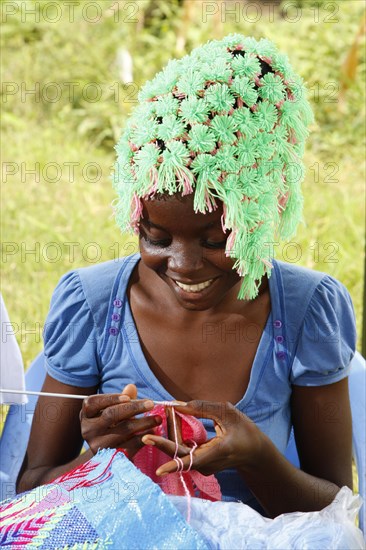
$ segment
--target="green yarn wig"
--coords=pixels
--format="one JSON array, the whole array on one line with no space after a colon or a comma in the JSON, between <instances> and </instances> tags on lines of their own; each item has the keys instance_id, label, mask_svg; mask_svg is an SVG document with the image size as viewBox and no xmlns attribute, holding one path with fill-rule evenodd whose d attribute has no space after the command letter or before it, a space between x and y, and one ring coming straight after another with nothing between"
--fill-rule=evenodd
<instances>
[{"instance_id":1,"label":"green yarn wig","mask_svg":"<svg viewBox=\"0 0 366 550\"><path fill-rule=\"evenodd\" d=\"M279 53L273 43L265 39L257 40L234 33L220 41L214 40L196 49L180 60L173 60L140 90L139 101L116 148L118 155L113 179L119 198L116 204L116 220L122 231L137 231L142 214L142 199L153 198L155 194L194 194L194 211L204 213L216 209L219 201L223 203L222 229L229 232L225 253L234 259L234 268L243 279L238 299L251 299L256 297L260 281L264 274L270 275L272 243L278 239L289 239L295 232L302 213L301 183L304 175L302 158L309 124L314 120L302 80L292 69L286 55Z\"/></svg>"}]
</instances>

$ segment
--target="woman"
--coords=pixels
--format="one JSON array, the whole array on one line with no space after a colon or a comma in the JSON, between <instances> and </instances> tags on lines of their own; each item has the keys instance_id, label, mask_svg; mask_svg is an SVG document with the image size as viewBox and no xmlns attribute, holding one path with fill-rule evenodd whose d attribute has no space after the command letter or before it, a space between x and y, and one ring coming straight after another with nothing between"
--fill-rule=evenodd
<instances>
[{"instance_id":1,"label":"woman","mask_svg":"<svg viewBox=\"0 0 366 550\"><path fill-rule=\"evenodd\" d=\"M272 517L286 512L320 510L330 503L343 485L352 486L351 455L351 420L347 382L348 368L355 349L355 329L352 303L344 287L329 276L273 260L273 242L293 235L301 214L302 153L312 117L301 79L293 72L287 60L270 42L232 35L221 41L212 41L179 61L173 61L140 91L140 101L120 141L114 181L120 198L116 208L118 225L124 230L131 227L139 236L140 254L65 274L54 293L45 333L46 379L43 391L92 396L81 402L58 398L60 414L56 424L46 418L50 398L40 397L24 465L17 484L20 491L42 484L92 457L99 448L123 448L131 460L144 445L155 446L172 457L178 452L183 468L217 476L224 500L239 500ZM174 399L185 402L175 410L202 419L210 438L192 451L192 442L162 438L153 431L162 423L161 415L138 416L154 409L154 401ZM283 456L293 424L302 469L295 468ZM157 471L159 476L178 470L179 464L168 459ZM84 438L90 449L79 455Z\"/></svg>"}]
</instances>

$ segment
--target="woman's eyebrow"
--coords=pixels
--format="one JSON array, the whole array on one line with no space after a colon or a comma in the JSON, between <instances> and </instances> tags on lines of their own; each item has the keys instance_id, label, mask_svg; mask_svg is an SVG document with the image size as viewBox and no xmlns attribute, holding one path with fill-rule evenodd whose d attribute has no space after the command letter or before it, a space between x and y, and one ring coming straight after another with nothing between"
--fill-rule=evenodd
<instances>
[{"instance_id":1,"label":"woman's eyebrow","mask_svg":"<svg viewBox=\"0 0 366 550\"><path fill-rule=\"evenodd\" d=\"M152 227L165 231L167 230L162 227L163 226L159 226L159 225L152 222L148 219L142 219L140 223L142 223L148 225L150 227Z\"/></svg>"},{"instance_id":2,"label":"woman's eyebrow","mask_svg":"<svg viewBox=\"0 0 366 550\"><path fill-rule=\"evenodd\" d=\"M141 223L145 224L151 227L162 230L162 231L166 231L167 230L163 227L155 223L148 219L141 219ZM217 220L212 221L202 227L203 230L208 229L212 227L220 225L221 227L221 219L217 219Z\"/></svg>"},{"instance_id":3,"label":"woman's eyebrow","mask_svg":"<svg viewBox=\"0 0 366 550\"><path fill-rule=\"evenodd\" d=\"M203 227L203 229L208 229L212 227L214 227L220 225L221 228L221 218L218 219L214 221L212 221Z\"/></svg>"}]
</instances>

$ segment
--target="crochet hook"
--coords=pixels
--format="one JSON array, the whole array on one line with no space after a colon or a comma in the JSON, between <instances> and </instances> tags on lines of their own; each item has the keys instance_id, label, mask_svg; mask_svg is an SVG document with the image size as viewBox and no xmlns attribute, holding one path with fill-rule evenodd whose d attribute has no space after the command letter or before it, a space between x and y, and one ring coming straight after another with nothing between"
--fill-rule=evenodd
<instances>
[{"instance_id":1,"label":"crochet hook","mask_svg":"<svg viewBox=\"0 0 366 550\"><path fill-rule=\"evenodd\" d=\"M33 395L38 396L59 397L68 398L85 399L91 396L85 395L67 394L47 392L41 392L25 390L0 389L0 393L18 394ZM155 405L173 406L184 406L185 404L184 402L176 401L158 401L152 400ZM131 400L131 402L135 402L139 400Z\"/></svg>"}]
</instances>

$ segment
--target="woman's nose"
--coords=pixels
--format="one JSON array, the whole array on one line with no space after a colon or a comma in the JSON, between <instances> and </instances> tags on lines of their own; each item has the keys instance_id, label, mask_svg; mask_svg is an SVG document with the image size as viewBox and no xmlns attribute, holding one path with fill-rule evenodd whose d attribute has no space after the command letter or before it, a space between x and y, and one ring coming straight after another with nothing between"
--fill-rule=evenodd
<instances>
[{"instance_id":1,"label":"woman's nose","mask_svg":"<svg viewBox=\"0 0 366 550\"><path fill-rule=\"evenodd\" d=\"M179 243L174 246L170 247L170 252L168 260L168 269L177 274L188 276L192 273L202 269L203 265L203 251L201 246L190 243L190 244Z\"/></svg>"}]
</instances>

